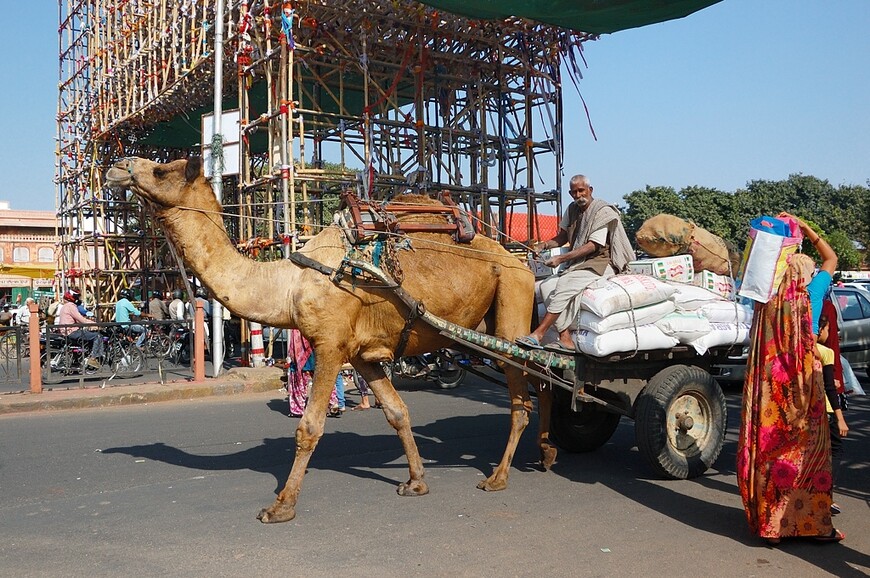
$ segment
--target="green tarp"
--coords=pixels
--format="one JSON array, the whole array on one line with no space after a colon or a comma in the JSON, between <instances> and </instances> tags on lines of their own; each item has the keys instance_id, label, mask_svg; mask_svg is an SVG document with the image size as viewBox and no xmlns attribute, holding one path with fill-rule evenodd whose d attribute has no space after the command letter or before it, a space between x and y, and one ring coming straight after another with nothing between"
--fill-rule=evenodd
<instances>
[{"instance_id":1,"label":"green tarp","mask_svg":"<svg viewBox=\"0 0 870 578\"><path fill-rule=\"evenodd\" d=\"M500 19L515 16L588 33L604 34L680 18L721 1L717 0L421 0L423 4L463 16L482 19Z\"/></svg>"}]
</instances>

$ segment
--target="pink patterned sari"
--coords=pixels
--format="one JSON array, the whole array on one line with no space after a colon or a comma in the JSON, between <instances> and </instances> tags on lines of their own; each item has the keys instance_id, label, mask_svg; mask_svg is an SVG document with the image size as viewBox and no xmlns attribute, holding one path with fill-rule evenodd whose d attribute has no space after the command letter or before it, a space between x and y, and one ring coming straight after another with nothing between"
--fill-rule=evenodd
<instances>
[{"instance_id":1,"label":"pink patterned sari","mask_svg":"<svg viewBox=\"0 0 870 578\"><path fill-rule=\"evenodd\" d=\"M777 294L769 303L756 305L742 404L742 420L737 453L737 479L751 531L761 537L774 539L796 536L828 536L833 530L831 518L832 485L830 441L820 363L814 358L814 340L809 300L805 288L806 282L796 262L789 267Z\"/></svg>"},{"instance_id":2,"label":"pink patterned sari","mask_svg":"<svg viewBox=\"0 0 870 578\"><path fill-rule=\"evenodd\" d=\"M288 358L289 366L287 375L288 379L287 385L289 405L289 412L291 416L301 416L306 406L313 383L313 375L315 367L314 350L308 341L304 338L299 330L288 330ZM330 408L338 407L338 398L334 388L329 401Z\"/></svg>"}]
</instances>

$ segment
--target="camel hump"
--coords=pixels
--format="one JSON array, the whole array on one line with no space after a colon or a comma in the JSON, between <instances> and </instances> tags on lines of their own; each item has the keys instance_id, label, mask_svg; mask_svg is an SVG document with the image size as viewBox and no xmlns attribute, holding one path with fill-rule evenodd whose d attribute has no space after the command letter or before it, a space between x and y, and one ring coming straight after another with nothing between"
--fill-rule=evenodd
<instances>
[{"instance_id":1,"label":"camel hump","mask_svg":"<svg viewBox=\"0 0 870 578\"><path fill-rule=\"evenodd\" d=\"M342 207L337 216L337 223L343 228L351 243L356 244L370 242L385 234L395 234L399 235L417 232L444 233L452 235L455 241L469 244L476 235L469 215L452 202L448 194L442 193L442 200L434 199L427 195L415 194L403 195L386 204L361 200L351 191L347 191L342 194Z\"/></svg>"}]
</instances>

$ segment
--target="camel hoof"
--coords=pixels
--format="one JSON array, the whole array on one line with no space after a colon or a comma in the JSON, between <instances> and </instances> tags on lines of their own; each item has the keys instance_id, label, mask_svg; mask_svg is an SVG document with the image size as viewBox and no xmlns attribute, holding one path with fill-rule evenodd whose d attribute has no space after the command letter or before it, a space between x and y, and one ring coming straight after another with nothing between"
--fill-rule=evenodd
<instances>
[{"instance_id":1,"label":"camel hoof","mask_svg":"<svg viewBox=\"0 0 870 578\"><path fill-rule=\"evenodd\" d=\"M502 479L495 479L491 477L477 484L477 488L487 491L499 491L504 490L507 486L507 481Z\"/></svg>"},{"instance_id":2,"label":"camel hoof","mask_svg":"<svg viewBox=\"0 0 870 578\"><path fill-rule=\"evenodd\" d=\"M416 481L409 481L405 483L401 483L397 489L397 493L402 496L421 496L429 493L428 485L423 480L418 480Z\"/></svg>"},{"instance_id":3,"label":"camel hoof","mask_svg":"<svg viewBox=\"0 0 870 578\"><path fill-rule=\"evenodd\" d=\"M295 518L295 508L293 507L282 504L275 504L270 507L262 509L257 516L257 519L266 524L273 523L277 523L289 521Z\"/></svg>"},{"instance_id":4,"label":"camel hoof","mask_svg":"<svg viewBox=\"0 0 870 578\"><path fill-rule=\"evenodd\" d=\"M541 461L544 471L549 471L556 461L557 453L557 448L553 446L545 446L541 448Z\"/></svg>"}]
</instances>

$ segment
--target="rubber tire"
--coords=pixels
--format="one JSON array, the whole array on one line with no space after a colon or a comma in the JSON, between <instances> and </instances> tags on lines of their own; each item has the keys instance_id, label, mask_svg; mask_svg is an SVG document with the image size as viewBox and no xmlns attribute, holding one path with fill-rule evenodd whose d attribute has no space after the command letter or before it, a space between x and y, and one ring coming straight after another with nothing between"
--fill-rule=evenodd
<instances>
[{"instance_id":1,"label":"rubber tire","mask_svg":"<svg viewBox=\"0 0 870 578\"><path fill-rule=\"evenodd\" d=\"M115 352L115 357L112 361L111 365L113 373L117 375L131 375L141 373L145 363L145 356L141 349L133 345L130 345L123 349ZM125 358L130 360L124 363Z\"/></svg>"},{"instance_id":2,"label":"rubber tire","mask_svg":"<svg viewBox=\"0 0 870 578\"><path fill-rule=\"evenodd\" d=\"M576 412L571 410L571 394L560 388L554 391L554 396L550 424L550 437L559 447L571 453L579 453L595 451L609 441L619 425L620 414L606 411L599 405L592 403L577 403L582 411Z\"/></svg>"},{"instance_id":3,"label":"rubber tire","mask_svg":"<svg viewBox=\"0 0 870 578\"><path fill-rule=\"evenodd\" d=\"M43 352L40 357L41 379L42 384L49 384L53 382L59 379L56 377L52 380L52 376L58 376L58 372L52 372L47 352Z\"/></svg>"},{"instance_id":4,"label":"rubber tire","mask_svg":"<svg viewBox=\"0 0 870 578\"><path fill-rule=\"evenodd\" d=\"M453 389L459 386L465 378L466 372L463 368L440 372L437 382L438 386L442 389Z\"/></svg>"},{"instance_id":5,"label":"rubber tire","mask_svg":"<svg viewBox=\"0 0 870 578\"><path fill-rule=\"evenodd\" d=\"M635 414L635 431L638 448L657 474L670 479L687 479L701 475L716 461L724 444L727 420L727 409L724 395L719 385L708 372L694 366L674 365L662 370L651 379L638 397ZM684 396L691 396L708 416L706 431L699 430L702 436L699 444L697 438L691 447L681 451L670 442L667 430L668 417L673 403Z\"/></svg>"}]
</instances>

